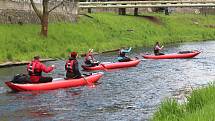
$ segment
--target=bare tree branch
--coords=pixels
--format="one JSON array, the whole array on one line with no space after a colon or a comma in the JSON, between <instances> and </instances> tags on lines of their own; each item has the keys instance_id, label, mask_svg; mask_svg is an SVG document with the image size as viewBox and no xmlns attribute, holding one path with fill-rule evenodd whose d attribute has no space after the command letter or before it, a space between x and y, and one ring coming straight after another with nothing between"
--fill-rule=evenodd
<instances>
[{"instance_id":1,"label":"bare tree branch","mask_svg":"<svg viewBox=\"0 0 215 121\"><path fill-rule=\"evenodd\" d=\"M59 4L55 6L47 12L49 12L49 13L61 5L66 1L64 0L63 1L59 3Z\"/></svg>"},{"instance_id":2,"label":"bare tree branch","mask_svg":"<svg viewBox=\"0 0 215 121\"><path fill-rule=\"evenodd\" d=\"M40 19L41 21L42 19L42 15L41 11L38 10L33 0L30 0L32 6L35 12Z\"/></svg>"},{"instance_id":3,"label":"bare tree branch","mask_svg":"<svg viewBox=\"0 0 215 121\"><path fill-rule=\"evenodd\" d=\"M48 36L48 31L49 17L49 13L61 5L63 5L67 0L60 0L62 1L60 2L55 7L55 3L53 6L54 6L53 8L49 10L49 4L51 0L42 0L42 11L39 10L34 2L34 0L30 0L32 6L35 12L39 18L41 23L41 35L42 35L46 37ZM52 0L55 1L54 3L59 0ZM68 0L68 1L72 1L70 0Z\"/></svg>"}]
</instances>

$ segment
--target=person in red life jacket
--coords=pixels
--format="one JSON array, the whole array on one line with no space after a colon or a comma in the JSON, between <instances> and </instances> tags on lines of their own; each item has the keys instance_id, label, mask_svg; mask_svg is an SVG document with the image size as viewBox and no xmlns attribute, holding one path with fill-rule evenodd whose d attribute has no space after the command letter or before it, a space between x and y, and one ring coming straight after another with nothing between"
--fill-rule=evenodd
<instances>
[{"instance_id":1,"label":"person in red life jacket","mask_svg":"<svg viewBox=\"0 0 215 121\"><path fill-rule=\"evenodd\" d=\"M27 69L28 73L30 76L31 83L43 83L50 82L52 81L52 77L44 77L42 76L42 72L48 73L52 71L53 70L55 66L53 65L49 67L47 67L43 64L40 62L40 58L39 56L35 56L33 61L32 61L27 65Z\"/></svg>"},{"instance_id":2,"label":"person in red life jacket","mask_svg":"<svg viewBox=\"0 0 215 121\"><path fill-rule=\"evenodd\" d=\"M65 65L66 75L66 79L68 79L73 78L73 79L77 78L81 78L82 76L79 70L78 65L78 61L76 59L78 56L79 55L75 52L71 52L69 59L67 60Z\"/></svg>"},{"instance_id":3,"label":"person in red life jacket","mask_svg":"<svg viewBox=\"0 0 215 121\"><path fill-rule=\"evenodd\" d=\"M157 55L164 55L164 53L160 53L160 50L162 50L164 46L160 46L159 42L156 42L156 43L154 47L154 54Z\"/></svg>"},{"instance_id":4,"label":"person in red life jacket","mask_svg":"<svg viewBox=\"0 0 215 121\"><path fill-rule=\"evenodd\" d=\"M99 61L96 61L93 56L93 49L90 49L88 53L87 53L85 57L85 61L84 61L86 65L90 67L97 66L99 65Z\"/></svg>"}]
</instances>

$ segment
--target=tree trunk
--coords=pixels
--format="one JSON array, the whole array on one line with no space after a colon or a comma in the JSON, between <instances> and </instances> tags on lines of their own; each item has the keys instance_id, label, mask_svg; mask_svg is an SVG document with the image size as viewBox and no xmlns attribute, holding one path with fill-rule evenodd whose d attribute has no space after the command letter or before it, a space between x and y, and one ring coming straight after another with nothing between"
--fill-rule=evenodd
<instances>
[{"instance_id":1,"label":"tree trunk","mask_svg":"<svg viewBox=\"0 0 215 121\"><path fill-rule=\"evenodd\" d=\"M138 8L134 8L134 16L138 16Z\"/></svg>"},{"instance_id":2,"label":"tree trunk","mask_svg":"<svg viewBox=\"0 0 215 121\"><path fill-rule=\"evenodd\" d=\"M119 7L118 12L119 13L117 14L122 15L121 9Z\"/></svg>"},{"instance_id":3,"label":"tree trunk","mask_svg":"<svg viewBox=\"0 0 215 121\"><path fill-rule=\"evenodd\" d=\"M126 8L119 8L118 10L118 14L121 15L126 15ZM119 1L124 1L122 0L116 0ZM123 4L121 5L125 5L127 4Z\"/></svg>"},{"instance_id":4,"label":"tree trunk","mask_svg":"<svg viewBox=\"0 0 215 121\"><path fill-rule=\"evenodd\" d=\"M88 13L92 13L91 8L88 8Z\"/></svg>"},{"instance_id":5,"label":"tree trunk","mask_svg":"<svg viewBox=\"0 0 215 121\"><path fill-rule=\"evenodd\" d=\"M119 15L126 15L126 8L119 8Z\"/></svg>"},{"instance_id":6,"label":"tree trunk","mask_svg":"<svg viewBox=\"0 0 215 121\"><path fill-rule=\"evenodd\" d=\"M41 35L45 36L46 38L48 35L48 13L45 14L44 13L41 21Z\"/></svg>"},{"instance_id":7,"label":"tree trunk","mask_svg":"<svg viewBox=\"0 0 215 121\"><path fill-rule=\"evenodd\" d=\"M65 2L65 0L61 0L61 2L52 8L50 9L49 10L48 5L50 0L42 0L42 5L43 9L41 13L40 9L39 11L34 2L34 1L35 0L30 0L30 2L32 6L32 7L39 18L41 22L41 33L39 33L43 36L47 37L48 35L48 27L49 17L49 13L61 5Z\"/></svg>"},{"instance_id":8,"label":"tree trunk","mask_svg":"<svg viewBox=\"0 0 215 121\"><path fill-rule=\"evenodd\" d=\"M122 15L126 15L126 8L122 8Z\"/></svg>"},{"instance_id":9,"label":"tree trunk","mask_svg":"<svg viewBox=\"0 0 215 121\"><path fill-rule=\"evenodd\" d=\"M88 8L88 13L92 13L92 9L90 8ZM94 0L85 0L88 2L92 2Z\"/></svg>"},{"instance_id":10,"label":"tree trunk","mask_svg":"<svg viewBox=\"0 0 215 121\"><path fill-rule=\"evenodd\" d=\"M41 20L41 35L45 36L46 38L48 35L48 19L49 15L48 6L48 1L50 0L43 0L43 4L42 2L43 6L43 14Z\"/></svg>"}]
</instances>

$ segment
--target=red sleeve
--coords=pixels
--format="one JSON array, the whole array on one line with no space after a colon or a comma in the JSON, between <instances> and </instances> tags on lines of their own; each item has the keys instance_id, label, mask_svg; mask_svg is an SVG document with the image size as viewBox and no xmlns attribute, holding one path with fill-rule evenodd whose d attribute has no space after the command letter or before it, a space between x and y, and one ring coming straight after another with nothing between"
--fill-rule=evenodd
<instances>
[{"instance_id":1,"label":"red sleeve","mask_svg":"<svg viewBox=\"0 0 215 121\"><path fill-rule=\"evenodd\" d=\"M54 68L50 66L51 67L46 67L45 65L41 63L41 66L40 64L41 68L40 66L41 70L46 73L47 73L51 72Z\"/></svg>"}]
</instances>

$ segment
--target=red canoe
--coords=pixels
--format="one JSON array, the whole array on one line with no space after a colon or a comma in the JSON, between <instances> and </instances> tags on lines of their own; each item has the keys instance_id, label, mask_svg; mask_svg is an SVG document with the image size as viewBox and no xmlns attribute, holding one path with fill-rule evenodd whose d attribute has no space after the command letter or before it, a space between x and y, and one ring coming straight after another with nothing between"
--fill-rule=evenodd
<instances>
[{"instance_id":1,"label":"red canoe","mask_svg":"<svg viewBox=\"0 0 215 121\"><path fill-rule=\"evenodd\" d=\"M101 78L103 74L99 73L98 73L91 75L84 78L77 79L73 79L65 80L63 79L51 82L46 83L32 84L17 84L10 82L5 82L5 84L13 90L16 91L35 91L48 90L52 90L62 88L75 87L87 85L89 83L93 83L97 81Z\"/></svg>"},{"instance_id":2,"label":"red canoe","mask_svg":"<svg viewBox=\"0 0 215 121\"><path fill-rule=\"evenodd\" d=\"M110 69L123 68L137 66L135 65L139 64L140 60L131 60L133 61L123 62L119 62L111 63L101 64L97 66L91 67L87 67L89 66L82 65L82 68L85 70L99 70Z\"/></svg>"},{"instance_id":3,"label":"red canoe","mask_svg":"<svg viewBox=\"0 0 215 121\"><path fill-rule=\"evenodd\" d=\"M142 55L144 58L149 59L172 59L187 58L192 58L196 56L201 52L198 51L191 51L193 52L185 53L180 53L182 54L178 53L172 54L158 55L157 56L153 55Z\"/></svg>"}]
</instances>

